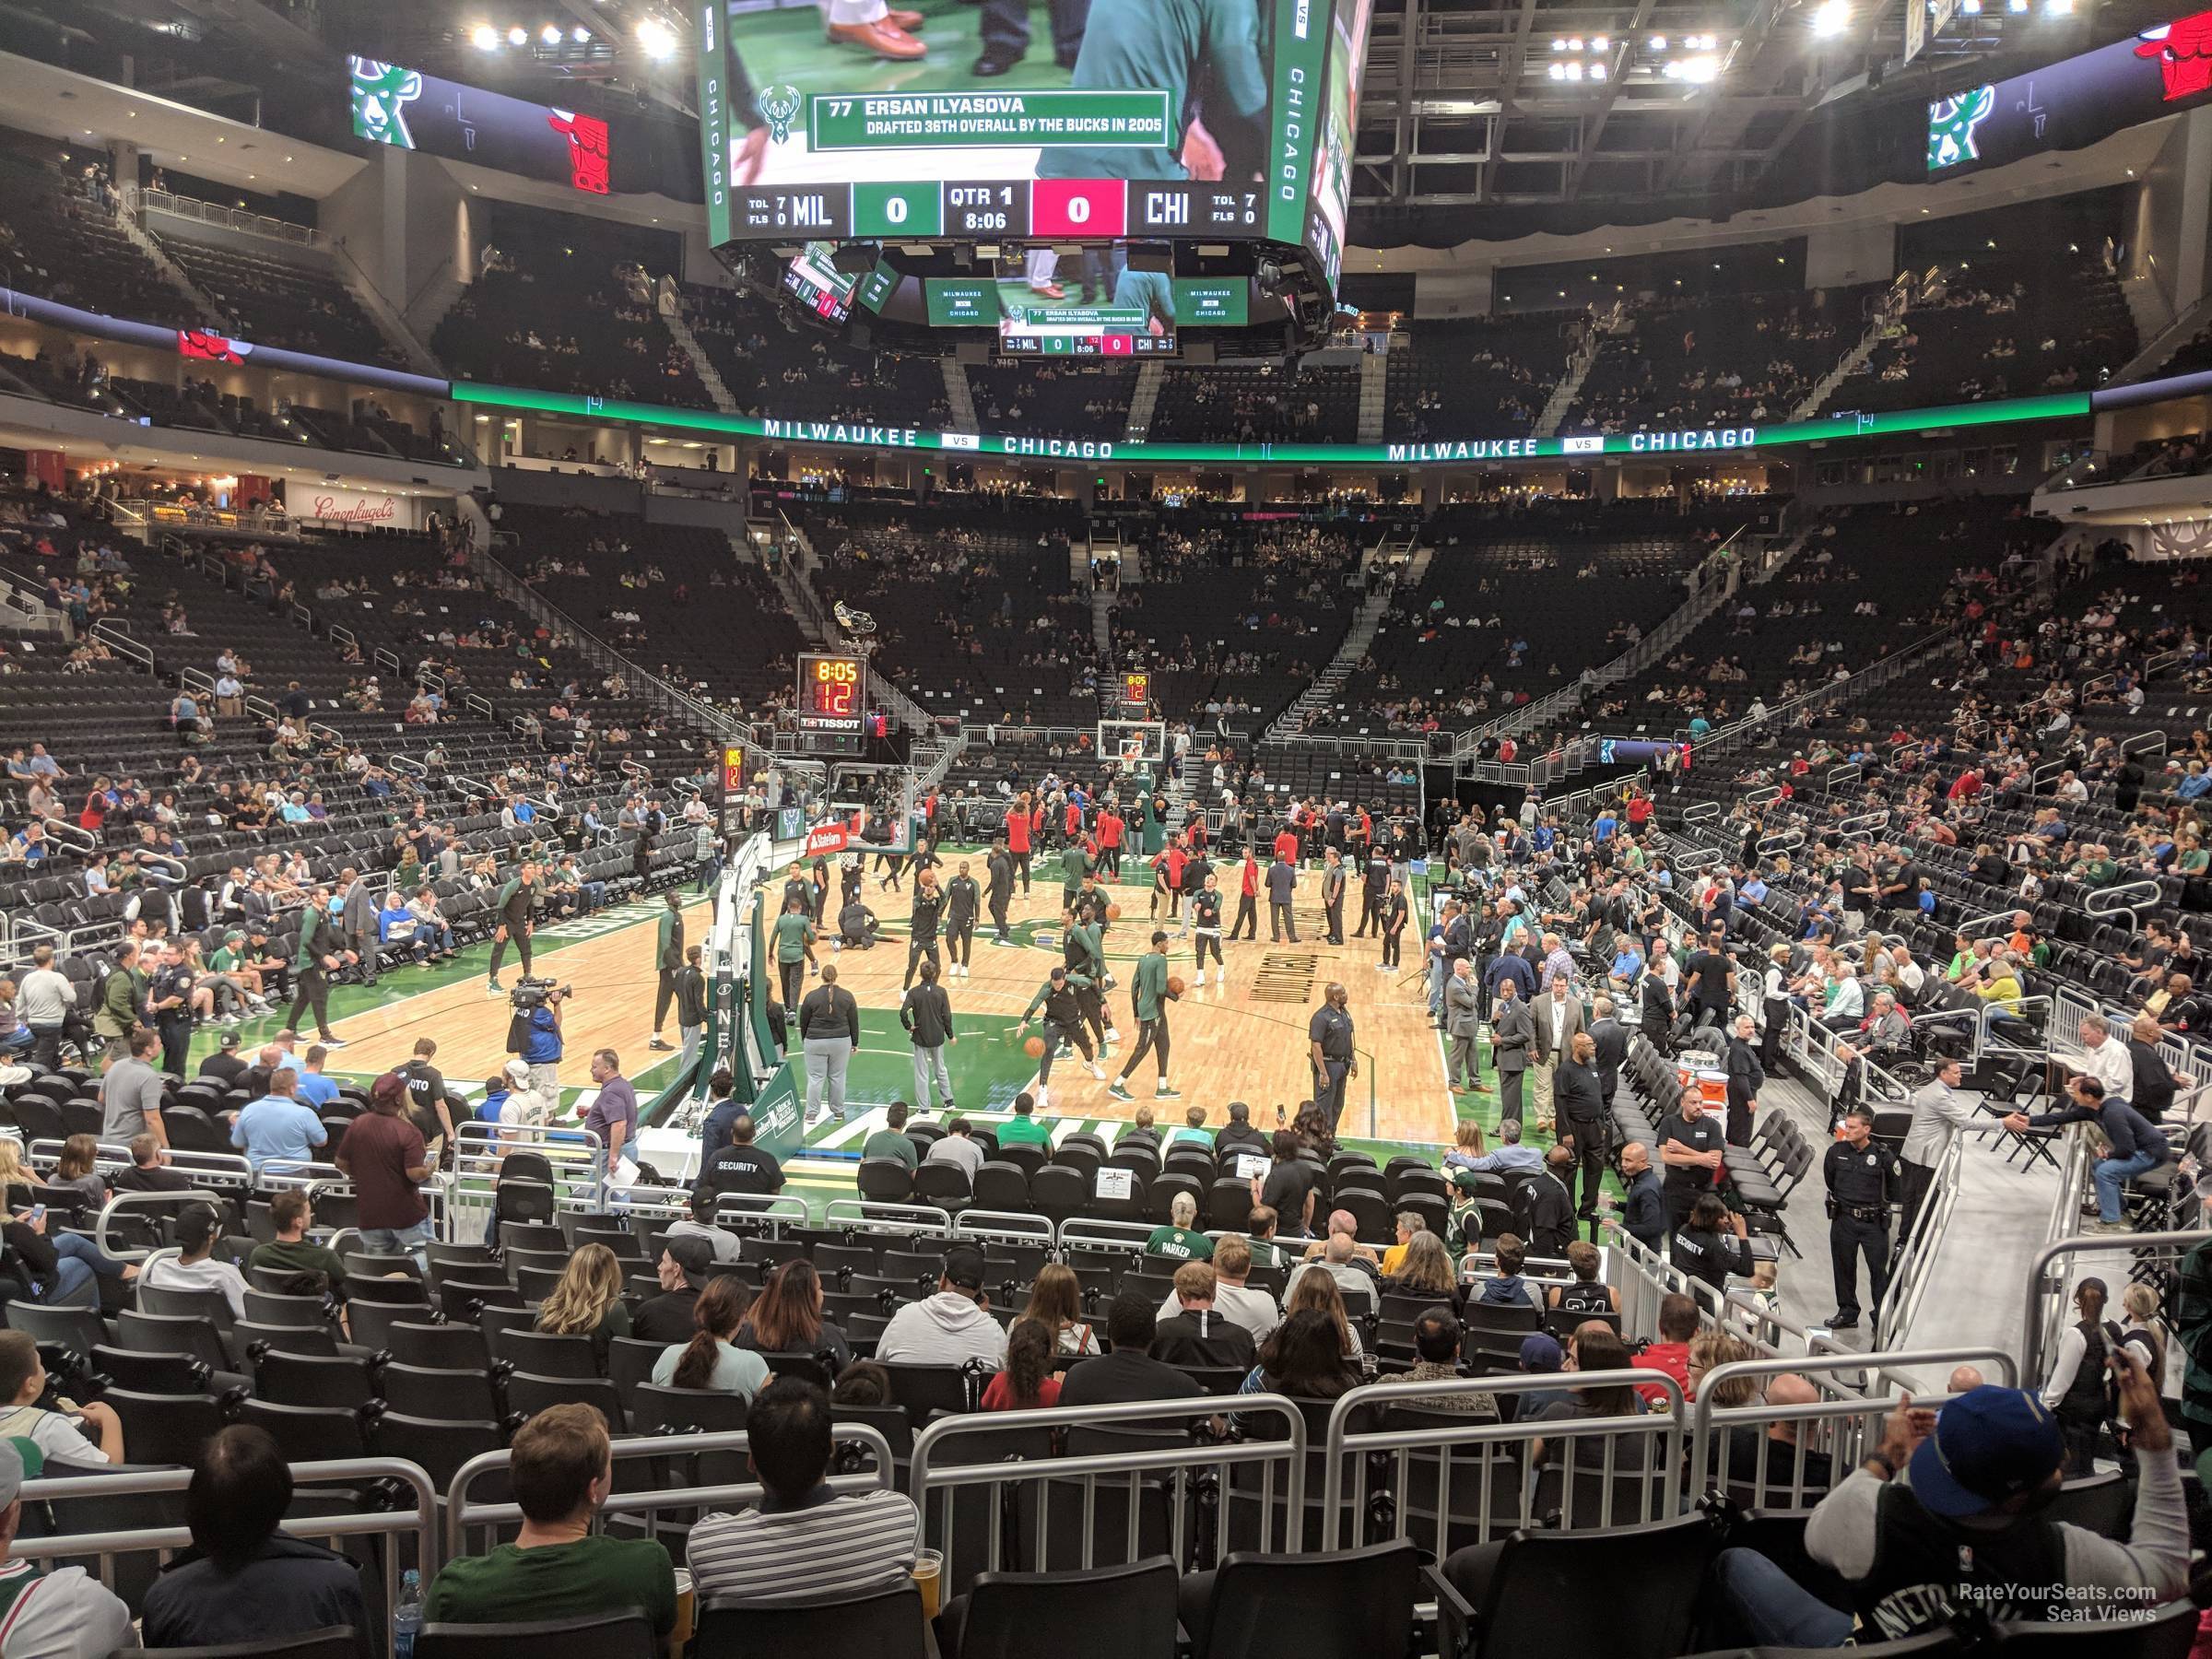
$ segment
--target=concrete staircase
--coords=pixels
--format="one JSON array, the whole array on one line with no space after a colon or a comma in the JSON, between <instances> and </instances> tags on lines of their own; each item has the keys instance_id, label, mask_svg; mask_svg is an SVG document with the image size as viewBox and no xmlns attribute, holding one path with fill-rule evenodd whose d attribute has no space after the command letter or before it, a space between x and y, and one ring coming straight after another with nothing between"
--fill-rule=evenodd
<instances>
[{"instance_id":1,"label":"concrete staircase","mask_svg":"<svg viewBox=\"0 0 2212 1659\"><path fill-rule=\"evenodd\" d=\"M950 429L967 432L979 432L971 384L963 365L950 359L942 360L941 366L950 414Z\"/></svg>"},{"instance_id":2,"label":"concrete staircase","mask_svg":"<svg viewBox=\"0 0 2212 1659\"><path fill-rule=\"evenodd\" d=\"M1561 379L1554 388L1538 418L1535 436L1546 438L1555 437L1571 408L1586 376L1595 360L1604 340L1611 331L1609 324L1600 321L1594 324L1569 361Z\"/></svg>"},{"instance_id":3,"label":"concrete staircase","mask_svg":"<svg viewBox=\"0 0 2212 1659\"><path fill-rule=\"evenodd\" d=\"M2157 334L2142 333L2138 317L2139 338L2144 342L2135 356L2113 374L2113 384L2125 383L2151 376L2182 346L2193 339L2212 319L2212 294L2208 294L2185 309Z\"/></svg>"},{"instance_id":4,"label":"concrete staircase","mask_svg":"<svg viewBox=\"0 0 2212 1659\"><path fill-rule=\"evenodd\" d=\"M1367 594L1356 609L1347 633L1333 656L1315 678L1268 728L1262 741L1273 741L1303 731L1307 719L1329 708L1372 641L1392 596L1388 588Z\"/></svg>"},{"instance_id":5,"label":"concrete staircase","mask_svg":"<svg viewBox=\"0 0 2212 1659\"><path fill-rule=\"evenodd\" d=\"M1387 416L1386 383L1391 336L1385 335L1381 348L1369 351L1360 359L1359 402L1358 438L1363 443L1374 444L1383 441Z\"/></svg>"},{"instance_id":6,"label":"concrete staircase","mask_svg":"<svg viewBox=\"0 0 2212 1659\"><path fill-rule=\"evenodd\" d=\"M1113 606L1113 597L1109 592L1094 590L1091 598L1091 607L1094 645L1101 671L1111 666L1113 657L1111 618Z\"/></svg>"},{"instance_id":7,"label":"concrete staircase","mask_svg":"<svg viewBox=\"0 0 2212 1659\"><path fill-rule=\"evenodd\" d=\"M467 285L454 272L452 261L448 260L397 312L410 331L426 341L434 335L439 324L466 290Z\"/></svg>"},{"instance_id":8,"label":"concrete staircase","mask_svg":"<svg viewBox=\"0 0 2212 1659\"><path fill-rule=\"evenodd\" d=\"M414 372L441 379L448 373L424 341L376 288L345 247L325 242L333 257L333 268L352 297L374 321L389 344L401 350Z\"/></svg>"},{"instance_id":9,"label":"concrete staircase","mask_svg":"<svg viewBox=\"0 0 2212 1659\"><path fill-rule=\"evenodd\" d=\"M135 213L119 213L113 221L117 228L152 262L170 284L188 300L208 324L219 324L227 330L236 329L236 319L196 287L182 268L172 260L158 240L147 231Z\"/></svg>"},{"instance_id":10,"label":"concrete staircase","mask_svg":"<svg viewBox=\"0 0 2212 1659\"><path fill-rule=\"evenodd\" d=\"M2136 324L2139 342L2151 342L2166 332L2175 320L2172 307L2154 277L2145 275L2124 278L2119 285Z\"/></svg>"},{"instance_id":11,"label":"concrete staircase","mask_svg":"<svg viewBox=\"0 0 2212 1659\"><path fill-rule=\"evenodd\" d=\"M1806 420L1813 418L1830 402L1845 381L1863 369L1880 342L1885 323L1878 319L1870 324L1860 338L1828 372L1823 375L1791 412L1791 420Z\"/></svg>"},{"instance_id":12,"label":"concrete staircase","mask_svg":"<svg viewBox=\"0 0 2212 1659\"><path fill-rule=\"evenodd\" d=\"M1165 366L1156 359L1147 361L1140 366L1128 413L1125 439L1130 441L1141 441L1147 435L1165 373Z\"/></svg>"},{"instance_id":13,"label":"concrete staircase","mask_svg":"<svg viewBox=\"0 0 2212 1659\"><path fill-rule=\"evenodd\" d=\"M685 354L719 412L735 415L741 412L725 383L690 329L679 302L662 311L663 319L672 336Z\"/></svg>"}]
</instances>

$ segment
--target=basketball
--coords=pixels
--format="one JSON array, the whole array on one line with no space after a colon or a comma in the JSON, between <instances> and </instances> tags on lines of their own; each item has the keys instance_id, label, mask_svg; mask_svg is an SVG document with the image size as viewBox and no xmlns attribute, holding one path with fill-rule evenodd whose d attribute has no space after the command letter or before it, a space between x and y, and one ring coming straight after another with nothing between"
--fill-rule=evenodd
<instances>
[{"instance_id":1,"label":"basketball","mask_svg":"<svg viewBox=\"0 0 2212 1659\"><path fill-rule=\"evenodd\" d=\"M1171 975L1167 981L1167 988L1171 994L1180 995L1183 993L1186 987L1185 982L1182 977L1177 975Z\"/></svg>"},{"instance_id":2,"label":"basketball","mask_svg":"<svg viewBox=\"0 0 2212 1659\"><path fill-rule=\"evenodd\" d=\"M1109 921L1119 920L1122 914L1122 908L1118 903L1109 902L1105 908L1105 915Z\"/></svg>"},{"instance_id":3,"label":"basketball","mask_svg":"<svg viewBox=\"0 0 2212 1659\"><path fill-rule=\"evenodd\" d=\"M1031 1059L1041 1059L1046 1052L1046 1044L1043 1038L1033 1035L1028 1039L1024 1045L1025 1052Z\"/></svg>"}]
</instances>

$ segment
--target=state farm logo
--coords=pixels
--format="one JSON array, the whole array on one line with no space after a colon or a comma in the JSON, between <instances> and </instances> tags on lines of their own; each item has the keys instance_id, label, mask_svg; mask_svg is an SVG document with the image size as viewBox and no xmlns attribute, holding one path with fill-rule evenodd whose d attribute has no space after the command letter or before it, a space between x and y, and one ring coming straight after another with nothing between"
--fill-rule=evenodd
<instances>
[{"instance_id":1,"label":"state farm logo","mask_svg":"<svg viewBox=\"0 0 2212 1659\"><path fill-rule=\"evenodd\" d=\"M320 495L314 498L311 516L317 519L360 524L379 523L396 519L398 512L394 498L387 497L375 499L361 497L341 504L337 497Z\"/></svg>"}]
</instances>

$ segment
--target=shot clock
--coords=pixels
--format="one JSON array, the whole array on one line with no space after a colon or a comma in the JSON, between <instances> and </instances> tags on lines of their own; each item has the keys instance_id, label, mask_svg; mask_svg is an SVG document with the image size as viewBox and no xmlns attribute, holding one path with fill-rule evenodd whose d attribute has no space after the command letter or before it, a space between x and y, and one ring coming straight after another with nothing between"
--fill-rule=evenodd
<instances>
[{"instance_id":1,"label":"shot clock","mask_svg":"<svg viewBox=\"0 0 2212 1659\"><path fill-rule=\"evenodd\" d=\"M864 656L853 653L805 653L798 657L796 691L797 728L802 739L858 738L866 729L866 664Z\"/></svg>"}]
</instances>

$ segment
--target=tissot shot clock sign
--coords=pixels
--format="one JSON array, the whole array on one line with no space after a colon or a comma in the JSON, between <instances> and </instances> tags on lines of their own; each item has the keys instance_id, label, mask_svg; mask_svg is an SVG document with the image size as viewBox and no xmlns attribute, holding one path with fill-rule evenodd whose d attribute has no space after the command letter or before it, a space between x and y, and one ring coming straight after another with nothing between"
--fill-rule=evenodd
<instances>
[{"instance_id":1,"label":"tissot shot clock sign","mask_svg":"<svg viewBox=\"0 0 2212 1659\"><path fill-rule=\"evenodd\" d=\"M1930 103L1927 113L1926 166L1929 175L1953 175L2049 152L2084 147L2115 132L2212 100L2212 9L2152 26L2106 46L2008 79L1969 87Z\"/></svg>"},{"instance_id":2,"label":"tissot shot clock sign","mask_svg":"<svg viewBox=\"0 0 2212 1659\"><path fill-rule=\"evenodd\" d=\"M860 737L866 726L866 659L854 653L805 653L797 659L797 728L803 737Z\"/></svg>"}]
</instances>

